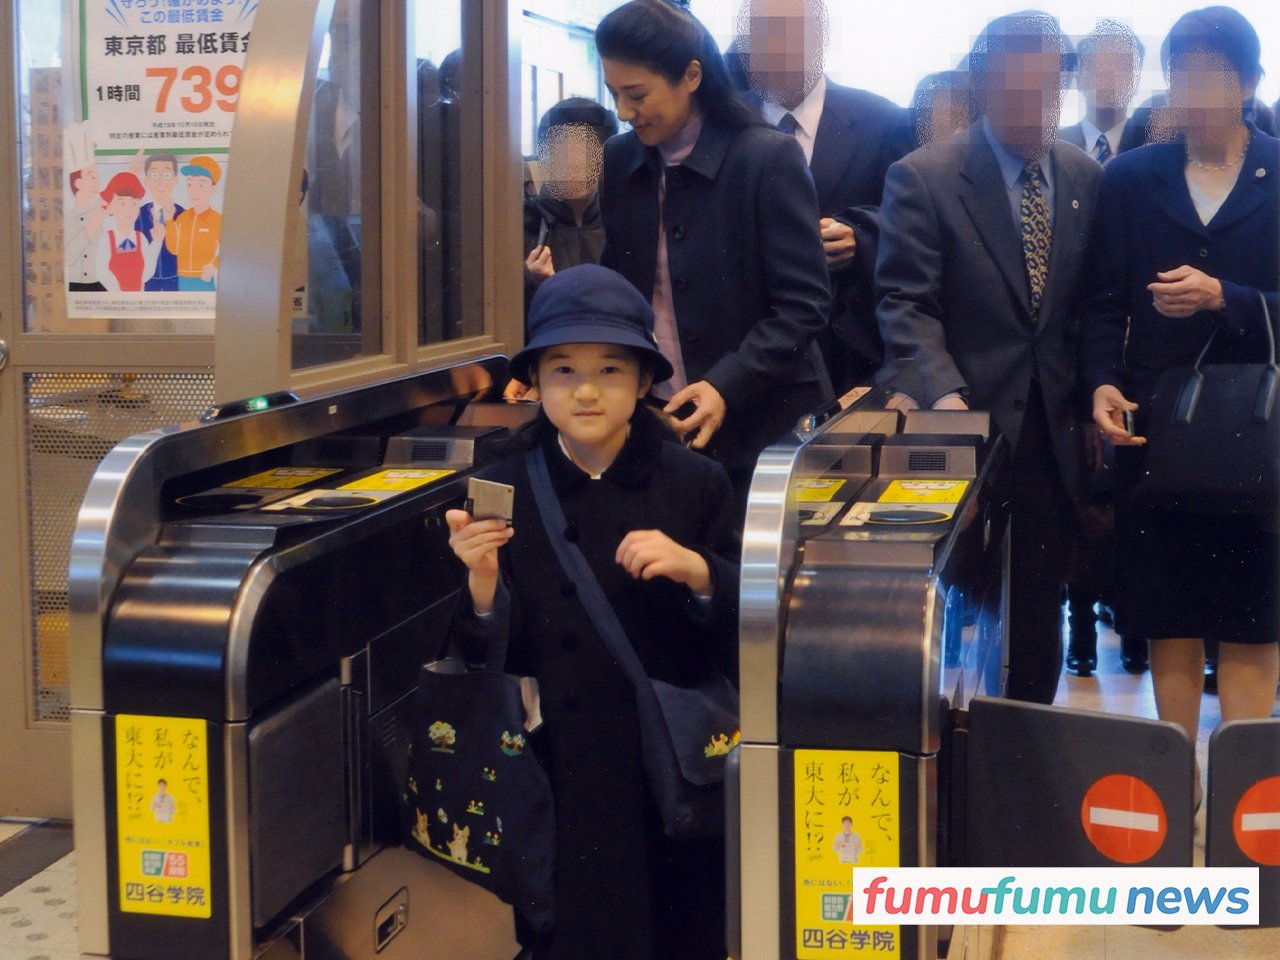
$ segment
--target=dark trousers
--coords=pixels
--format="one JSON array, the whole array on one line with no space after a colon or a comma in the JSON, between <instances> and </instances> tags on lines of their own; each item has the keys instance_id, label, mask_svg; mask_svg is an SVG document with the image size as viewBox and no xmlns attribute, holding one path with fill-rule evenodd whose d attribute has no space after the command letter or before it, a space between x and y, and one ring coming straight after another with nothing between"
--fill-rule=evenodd
<instances>
[{"instance_id":1,"label":"dark trousers","mask_svg":"<svg viewBox=\"0 0 1280 960\"><path fill-rule=\"evenodd\" d=\"M1005 491L1011 506L1011 557L1008 634L1010 666L1006 694L1011 699L1048 704L1054 699L1062 666L1061 602L1063 586L1068 572L1075 538L1076 512L1063 483L1052 447L1044 405L1037 382L1033 380L1021 433L1011 459Z\"/></svg>"}]
</instances>

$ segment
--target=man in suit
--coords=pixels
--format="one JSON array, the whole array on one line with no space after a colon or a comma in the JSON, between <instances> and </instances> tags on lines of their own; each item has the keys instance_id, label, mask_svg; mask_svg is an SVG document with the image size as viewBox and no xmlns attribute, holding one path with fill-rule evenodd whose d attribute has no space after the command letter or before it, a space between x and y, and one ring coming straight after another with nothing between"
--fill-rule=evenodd
<instances>
[{"instance_id":1,"label":"man in suit","mask_svg":"<svg viewBox=\"0 0 1280 960\"><path fill-rule=\"evenodd\" d=\"M1138 85L1144 53L1143 43L1129 26L1119 21L1104 18L1099 20L1092 31L1080 41L1077 48L1079 68L1078 85L1086 105L1085 115L1079 123L1062 128L1059 133L1061 139L1076 145L1104 164L1118 152L1130 105Z\"/></svg>"},{"instance_id":2,"label":"man in suit","mask_svg":"<svg viewBox=\"0 0 1280 960\"><path fill-rule=\"evenodd\" d=\"M878 380L897 389L903 406L987 410L1012 449L1003 480L1013 515L1008 696L1036 702L1052 703L1061 666L1061 592L1074 531L1073 494L1079 481L1081 458L1078 424L1082 408L1076 394L1075 297L1084 280L1085 250L1093 219L1101 166L1075 148L1056 141L1068 48L1055 18L1029 11L996 19L969 58L974 90L985 115L961 135L913 152L890 168L886 184L876 278L879 291L878 317L887 358Z\"/></svg>"},{"instance_id":3,"label":"man in suit","mask_svg":"<svg viewBox=\"0 0 1280 960\"><path fill-rule=\"evenodd\" d=\"M833 83L824 74L830 30L826 0L744 0L739 11L734 57L748 88L747 96L767 122L796 137L808 161L818 197L821 230L833 292L830 332L820 341L838 395L856 384L869 382L884 355L874 316L873 286L881 200L887 168L914 147L908 112L879 95Z\"/></svg>"}]
</instances>

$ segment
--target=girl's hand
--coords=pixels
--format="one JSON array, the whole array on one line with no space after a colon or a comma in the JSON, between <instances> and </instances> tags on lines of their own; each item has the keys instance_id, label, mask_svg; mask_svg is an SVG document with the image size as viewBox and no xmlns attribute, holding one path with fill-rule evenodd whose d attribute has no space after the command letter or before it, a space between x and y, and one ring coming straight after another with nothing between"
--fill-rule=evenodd
<instances>
[{"instance_id":1,"label":"girl's hand","mask_svg":"<svg viewBox=\"0 0 1280 960\"><path fill-rule=\"evenodd\" d=\"M449 546L469 570L468 585L476 613L483 615L491 612L496 591L498 572L498 549L509 541L513 534L513 528L504 521L495 519L476 521L467 511L455 509L446 512L445 519L450 531Z\"/></svg>"},{"instance_id":2,"label":"girl's hand","mask_svg":"<svg viewBox=\"0 0 1280 960\"><path fill-rule=\"evenodd\" d=\"M697 552L684 547L659 530L634 530L625 535L616 552L615 559L633 578L648 580L661 576L688 586L692 592L701 596L709 596L712 590L710 570L704 557Z\"/></svg>"}]
</instances>

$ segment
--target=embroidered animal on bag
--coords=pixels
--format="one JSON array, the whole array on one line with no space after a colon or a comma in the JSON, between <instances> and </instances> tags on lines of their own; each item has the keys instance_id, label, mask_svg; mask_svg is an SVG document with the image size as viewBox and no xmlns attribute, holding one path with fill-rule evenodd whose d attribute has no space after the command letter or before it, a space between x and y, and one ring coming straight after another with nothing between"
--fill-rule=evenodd
<instances>
[{"instance_id":1,"label":"embroidered animal on bag","mask_svg":"<svg viewBox=\"0 0 1280 960\"><path fill-rule=\"evenodd\" d=\"M468 853L467 848L469 840L470 826L464 826L454 823L453 828L453 838L448 844L449 853L452 859L462 863L468 863Z\"/></svg>"},{"instance_id":2,"label":"embroidered animal on bag","mask_svg":"<svg viewBox=\"0 0 1280 960\"><path fill-rule=\"evenodd\" d=\"M740 732L736 730L731 737L723 733L713 736L708 745L704 747L704 757L709 758L726 756L740 741Z\"/></svg>"},{"instance_id":3,"label":"embroidered animal on bag","mask_svg":"<svg viewBox=\"0 0 1280 960\"><path fill-rule=\"evenodd\" d=\"M412 832L412 837L424 846L429 846L429 840L428 831L429 819L425 811L416 808L416 825Z\"/></svg>"}]
</instances>

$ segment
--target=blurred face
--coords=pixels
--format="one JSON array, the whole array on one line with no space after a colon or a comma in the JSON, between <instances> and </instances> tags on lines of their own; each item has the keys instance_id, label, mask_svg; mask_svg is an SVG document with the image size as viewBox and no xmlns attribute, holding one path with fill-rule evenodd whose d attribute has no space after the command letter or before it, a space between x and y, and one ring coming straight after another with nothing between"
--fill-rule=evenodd
<instances>
[{"instance_id":1,"label":"blurred face","mask_svg":"<svg viewBox=\"0 0 1280 960\"><path fill-rule=\"evenodd\" d=\"M700 61L692 60L679 80L673 84L660 74L640 65L606 58L602 62L606 85L614 100L619 121L630 123L640 141L647 146L656 146L676 134L696 116L697 109L694 95L701 83L702 71Z\"/></svg>"},{"instance_id":2,"label":"blurred face","mask_svg":"<svg viewBox=\"0 0 1280 960\"><path fill-rule=\"evenodd\" d=\"M177 175L173 165L166 161L157 161L152 163L147 167L145 175L147 185L155 200L164 205L172 198Z\"/></svg>"},{"instance_id":3,"label":"blurred face","mask_svg":"<svg viewBox=\"0 0 1280 960\"><path fill-rule=\"evenodd\" d=\"M1136 91L1140 74L1140 64L1136 48L1122 38L1097 40L1082 53L1080 62L1079 87L1089 105L1107 109L1122 110L1127 108Z\"/></svg>"},{"instance_id":4,"label":"blurred face","mask_svg":"<svg viewBox=\"0 0 1280 960\"><path fill-rule=\"evenodd\" d=\"M797 106L814 86L823 72L828 41L826 11L811 0L747 0L740 13L737 34L739 48L744 56L752 90L763 99L790 108Z\"/></svg>"},{"instance_id":5,"label":"blurred face","mask_svg":"<svg viewBox=\"0 0 1280 960\"><path fill-rule=\"evenodd\" d=\"M603 166L603 147L594 129L584 124L566 124L552 127L539 146L539 159L548 193L560 200L586 199L596 190Z\"/></svg>"},{"instance_id":6,"label":"blurred face","mask_svg":"<svg viewBox=\"0 0 1280 960\"><path fill-rule=\"evenodd\" d=\"M1060 51L1055 50L1005 51L992 54L989 59L989 70L984 78L987 115L996 138L1011 152L1027 159L1038 159L1046 154L1057 136L1062 100Z\"/></svg>"},{"instance_id":7,"label":"blurred face","mask_svg":"<svg viewBox=\"0 0 1280 960\"><path fill-rule=\"evenodd\" d=\"M944 140L969 127L969 101L967 92L941 89L934 92L930 103L922 116L918 116L916 134L918 147Z\"/></svg>"},{"instance_id":8,"label":"blurred face","mask_svg":"<svg viewBox=\"0 0 1280 960\"><path fill-rule=\"evenodd\" d=\"M1254 84L1243 84L1239 75L1222 54L1209 51L1193 51L1175 59L1170 63L1169 80L1169 96L1173 122L1186 131L1187 137L1194 142L1221 143L1242 121L1243 103L1254 95Z\"/></svg>"},{"instance_id":9,"label":"blurred face","mask_svg":"<svg viewBox=\"0 0 1280 960\"><path fill-rule=\"evenodd\" d=\"M639 362L630 350L615 345L583 343L546 348L538 358L536 380L544 412L572 449L616 452L625 441L627 426L638 400L648 392L651 377L641 375Z\"/></svg>"}]
</instances>

